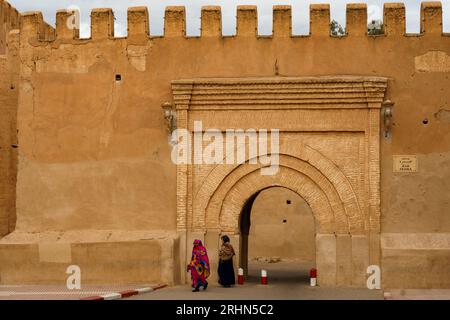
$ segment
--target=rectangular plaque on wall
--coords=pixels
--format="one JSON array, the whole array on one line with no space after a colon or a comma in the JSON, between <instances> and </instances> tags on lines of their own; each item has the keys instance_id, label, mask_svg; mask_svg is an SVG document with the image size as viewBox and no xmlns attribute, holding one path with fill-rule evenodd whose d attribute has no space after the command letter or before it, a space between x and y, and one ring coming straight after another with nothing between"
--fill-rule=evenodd
<instances>
[{"instance_id":1,"label":"rectangular plaque on wall","mask_svg":"<svg viewBox=\"0 0 450 320\"><path fill-rule=\"evenodd\" d=\"M406 173L417 172L418 170L418 160L416 155L394 155L393 158L393 171L395 172Z\"/></svg>"}]
</instances>

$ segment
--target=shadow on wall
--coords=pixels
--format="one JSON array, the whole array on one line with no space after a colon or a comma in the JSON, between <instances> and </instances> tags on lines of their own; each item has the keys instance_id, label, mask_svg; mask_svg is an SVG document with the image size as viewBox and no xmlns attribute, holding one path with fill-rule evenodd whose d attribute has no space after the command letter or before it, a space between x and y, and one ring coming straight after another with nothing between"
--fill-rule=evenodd
<instances>
[{"instance_id":1,"label":"shadow on wall","mask_svg":"<svg viewBox=\"0 0 450 320\"><path fill-rule=\"evenodd\" d=\"M16 50L7 50L7 41L12 42L7 36L11 30L19 28L19 15L18 11L5 1L0 0L0 238L14 231L16 224L16 187L18 155L17 126L18 84L19 64Z\"/></svg>"}]
</instances>

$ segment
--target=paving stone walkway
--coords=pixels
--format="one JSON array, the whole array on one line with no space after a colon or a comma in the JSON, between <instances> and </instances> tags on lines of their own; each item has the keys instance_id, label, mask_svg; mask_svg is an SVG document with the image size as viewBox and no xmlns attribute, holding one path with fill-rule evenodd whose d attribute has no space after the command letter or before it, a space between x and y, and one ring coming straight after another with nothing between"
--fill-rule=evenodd
<instances>
[{"instance_id":1,"label":"paving stone walkway","mask_svg":"<svg viewBox=\"0 0 450 320\"><path fill-rule=\"evenodd\" d=\"M265 300L269 299L278 300L383 300L383 292L380 290L374 290L351 288L333 288L309 287L309 270L311 265L307 263L286 262L272 263L258 263L254 262L249 264L249 277L244 285L237 285L231 288L224 288L215 283L211 283L206 291L201 291L193 294L189 285L171 287L151 293L133 297L130 299L141 300L241 300ZM267 270L268 274L268 285L261 285L259 276L261 269Z\"/></svg>"},{"instance_id":2,"label":"paving stone walkway","mask_svg":"<svg viewBox=\"0 0 450 320\"><path fill-rule=\"evenodd\" d=\"M82 286L81 290L69 290L64 286L33 285L4 285L0 286L0 300L77 300L92 296L103 295L115 292L118 292L154 286L149 284L145 285L140 284L138 285L121 285L99 286Z\"/></svg>"}]
</instances>

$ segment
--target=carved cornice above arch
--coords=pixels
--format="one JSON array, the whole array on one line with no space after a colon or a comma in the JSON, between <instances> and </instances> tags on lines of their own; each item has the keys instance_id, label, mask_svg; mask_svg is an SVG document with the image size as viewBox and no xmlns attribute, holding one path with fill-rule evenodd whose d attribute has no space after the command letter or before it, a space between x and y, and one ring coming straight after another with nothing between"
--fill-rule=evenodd
<instances>
[{"instance_id":1,"label":"carved cornice above arch","mask_svg":"<svg viewBox=\"0 0 450 320\"><path fill-rule=\"evenodd\" d=\"M176 80L172 82L172 86L174 101L177 110L217 110L226 109L230 110L269 109L338 109L381 108L387 86L387 78L379 77L334 76L330 77L308 77L292 78L288 77L250 78L221 78Z\"/></svg>"}]
</instances>

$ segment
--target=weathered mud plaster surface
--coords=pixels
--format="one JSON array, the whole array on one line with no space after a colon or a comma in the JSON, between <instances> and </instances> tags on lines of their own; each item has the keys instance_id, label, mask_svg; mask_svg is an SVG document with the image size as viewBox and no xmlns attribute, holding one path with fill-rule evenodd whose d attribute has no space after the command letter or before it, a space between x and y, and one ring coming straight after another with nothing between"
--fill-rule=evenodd
<instances>
[{"instance_id":1,"label":"weathered mud plaster surface","mask_svg":"<svg viewBox=\"0 0 450 320\"><path fill-rule=\"evenodd\" d=\"M163 282L169 284L178 283L177 273L179 264L178 259L178 238L176 234L165 231L105 230L76 230L78 231L26 233L16 231L0 240L0 259L2 263L0 267L1 280L5 283L16 284L31 283L40 284L57 283L64 284L67 277L66 270L69 265L76 265L80 267L82 279L82 284L119 284L142 283L156 283Z\"/></svg>"},{"instance_id":2,"label":"weathered mud plaster surface","mask_svg":"<svg viewBox=\"0 0 450 320\"><path fill-rule=\"evenodd\" d=\"M440 51L430 51L425 54L415 58L415 65L416 71L421 72L450 72L450 56L444 52Z\"/></svg>"}]
</instances>

